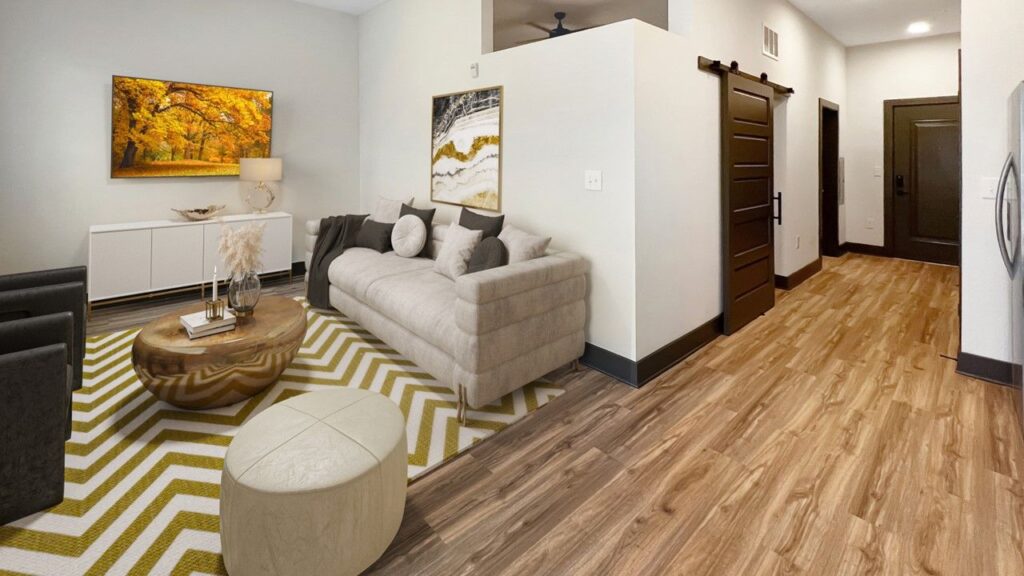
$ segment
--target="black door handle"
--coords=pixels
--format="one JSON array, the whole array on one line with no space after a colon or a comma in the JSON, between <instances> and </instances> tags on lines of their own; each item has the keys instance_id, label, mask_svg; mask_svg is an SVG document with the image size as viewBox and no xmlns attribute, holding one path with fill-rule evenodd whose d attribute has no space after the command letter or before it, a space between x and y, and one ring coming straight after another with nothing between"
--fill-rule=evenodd
<instances>
[{"instance_id":1,"label":"black door handle","mask_svg":"<svg viewBox=\"0 0 1024 576\"><path fill-rule=\"evenodd\" d=\"M782 191L772 196L772 207L775 208L777 202L777 209L773 209L772 212L773 212L772 217L778 225L782 225Z\"/></svg>"},{"instance_id":2,"label":"black door handle","mask_svg":"<svg viewBox=\"0 0 1024 576\"><path fill-rule=\"evenodd\" d=\"M905 181L903 175L897 175L895 178L895 186L896 194L900 196L906 195L905 186Z\"/></svg>"}]
</instances>

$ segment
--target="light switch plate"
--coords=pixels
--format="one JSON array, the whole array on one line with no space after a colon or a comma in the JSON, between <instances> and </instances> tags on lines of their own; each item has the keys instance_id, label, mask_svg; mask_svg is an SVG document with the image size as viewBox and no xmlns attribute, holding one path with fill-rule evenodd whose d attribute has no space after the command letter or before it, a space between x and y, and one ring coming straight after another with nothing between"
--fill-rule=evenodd
<instances>
[{"instance_id":1,"label":"light switch plate","mask_svg":"<svg viewBox=\"0 0 1024 576\"><path fill-rule=\"evenodd\" d=\"M875 165L874 168L874 177L878 177L879 178L883 176L883 167L879 165Z\"/></svg>"},{"instance_id":2,"label":"light switch plate","mask_svg":"<svg viewBox=\"0 0 1024 576\"><path fill-rule=\"evenodd\" d=\"M996 197L999 179L995 177L981 177L980 181L981 199L995 199Z\"/></svg>"},{"instance_id":3,"label":"light switch plate","mask_svg":"<svg viewBox=\"0 0 1024 576\"><path fill-rule=\"evenodd\" d=\"M585 173L585 189L588 191L601 191L603 188L603 175L601 171L591 170L587 170Z\"/></svg>"}]
</instances>

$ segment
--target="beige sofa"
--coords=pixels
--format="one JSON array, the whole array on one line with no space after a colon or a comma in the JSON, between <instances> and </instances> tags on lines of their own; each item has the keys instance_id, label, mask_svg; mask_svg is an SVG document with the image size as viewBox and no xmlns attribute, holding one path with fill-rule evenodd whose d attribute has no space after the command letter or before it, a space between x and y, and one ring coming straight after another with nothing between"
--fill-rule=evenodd
<instances>
[{"instance_id":1,"label":"beige sofa","mask_svg":"<svg viewBox=\"0 0 1024 576\"><path fill-rule=\"evenodd\" d=\"M581 357L584 350L585 303L587 263L581 256L565 253L552 253L536 259L463 276L454 281L433 270L434 261L423 258L401 258L393 252L382 254L369 249L351 248L335 260L329 268L331 304L457 393L460 400L460 418L465 419L465 406L479 408ZM306 263L308 267L319 228L319 220L306 223ZM448 226L435 226L432 232L433 254L439 254Z\"/></svg>"}]
</instances>

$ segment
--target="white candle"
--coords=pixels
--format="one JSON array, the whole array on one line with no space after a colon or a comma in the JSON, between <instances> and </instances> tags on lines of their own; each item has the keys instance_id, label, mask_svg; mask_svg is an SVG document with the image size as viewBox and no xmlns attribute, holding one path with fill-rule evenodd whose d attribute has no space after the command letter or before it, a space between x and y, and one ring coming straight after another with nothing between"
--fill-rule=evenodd
<instances>
[{"instance_id":1,"label":"white candle","mask_svg":"<svg viewBox=\"0 0 1024 576\"><path fill-rule=\"evenodd\" d=\"M213 301L218 301L218 289L217 272L217 268L215 265L213 273L213 278L212 297Z\"/></svg>"}]
</instances>

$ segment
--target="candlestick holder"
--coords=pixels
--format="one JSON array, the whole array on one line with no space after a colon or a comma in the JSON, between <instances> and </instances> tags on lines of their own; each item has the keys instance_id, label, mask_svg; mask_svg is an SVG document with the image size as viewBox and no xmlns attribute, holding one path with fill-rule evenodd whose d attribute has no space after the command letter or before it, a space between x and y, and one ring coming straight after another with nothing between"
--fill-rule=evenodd
<instances>
[{"instance_id":1,"label":"candlestick holder","mask_svg":"<svg viewBox=\"0 0 1024 576\"><path fill-rule=\"evenodd\" d=\"M224 319L225 304L222 299L217 299L215 300L209 300L205 301L206 320L214 321Z\"/></svg>"}]
</instances>

